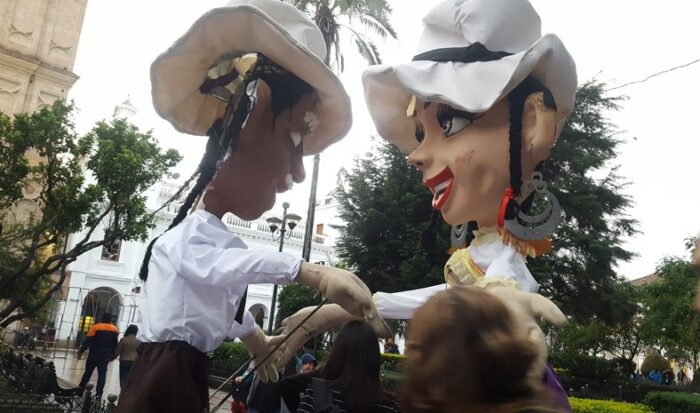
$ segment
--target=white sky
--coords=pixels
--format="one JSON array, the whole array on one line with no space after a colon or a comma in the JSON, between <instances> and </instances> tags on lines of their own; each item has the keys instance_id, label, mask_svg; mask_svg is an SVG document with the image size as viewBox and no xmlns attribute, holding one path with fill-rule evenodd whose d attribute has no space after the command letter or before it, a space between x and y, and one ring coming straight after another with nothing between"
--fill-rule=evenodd
<instances>
[{"instance_id":1,"label":"white sky","mask_svg":"<svg viewBox=\"0 0 700 413\"><path fill-rule=\"evenodd\" d=\"M619 267L619 273L631 279L650 274L663 255L685 255L683 240L700 230L700 185L694 179L700 156L700 113L700 63L614 92L628 96L620 112L610 114L610 118L621 130L620 136L625 142L615 163L620 165L619 174L631 183L626 191L636 202L628 214L640 221L641 234L628 241L627 247L640 254L638 258ZM139 111L133 121L143 129L153 129L162 146L177 148L185 158L176 170L183 176L191 175L203 152L205 138L179 134L154 112L150 97L149 67L154 58L171 44L206 10L224 4L225 0L185 0L113 1L91 0L88 5L74 71L81 77L70 93L80 111L76 119L79 131L85 132L98 120L110 117L115 105L129 97ZM612 86L643 78L650 74L700 58L700 26L697 22L699 3L686 0L667 0L663 2L644 0L531 0L542 19L544 33L557 33L576 60L580 82L596 77ZM352 159L371 150L370 135L376 132L364 105L360 76L365 63L350 50L346 55L346 69L341 78L353 101L354 127L346 138L322 154L319 197L334 188L337 168L352 165ZM400 38L380 45L385 63L403 62L411 58L420 32L420 19L437 1L390 0L394 10L391 21ZM311 158L306 161L308 181L279 196L277 210L282 201L291 202L291 211L304 216L308 204Z\"/></svg>"}]
</instances>

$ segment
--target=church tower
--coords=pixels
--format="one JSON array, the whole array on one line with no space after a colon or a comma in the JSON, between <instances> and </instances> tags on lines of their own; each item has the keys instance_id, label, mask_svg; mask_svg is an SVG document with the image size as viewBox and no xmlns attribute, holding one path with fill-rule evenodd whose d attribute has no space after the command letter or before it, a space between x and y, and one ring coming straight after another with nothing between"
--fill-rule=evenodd
<instances>
[{"instance_id":1,"label":"church tower","mask_svg":"<svg viewBox=\"0 0 700 413\"><path fill-rule=\"evenodd\" d=\"M0 112L11 114L22 112L30 112L52 104L57 98L66 98L70 89L78 78L73 71L77 48L87 4L87 0L1 0L0 5Z\"/></svg>"}]
</instances>

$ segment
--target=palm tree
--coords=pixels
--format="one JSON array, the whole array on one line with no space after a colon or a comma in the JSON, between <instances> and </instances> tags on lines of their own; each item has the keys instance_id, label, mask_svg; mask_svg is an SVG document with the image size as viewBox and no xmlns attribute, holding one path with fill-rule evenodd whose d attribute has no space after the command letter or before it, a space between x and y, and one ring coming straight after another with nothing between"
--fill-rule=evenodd
<instances>
[{"instance_id":1,"label":"palm tree","mask_svg":"<svg viewBox=\"0 0 700 413\"><path fill-rule=\"evenodd\" d=\"M337 71L343 72L344 66L344 60L340 45L341 33L346 32L352 37L361 56L370 64L380 64L381 60L377 47L367 36L367 30L384 39L388 36L396 39L396 33L388 20L391 10L387 0L282 0L307 13L319 27L323 35L326 46L326 56L325 63L331 67L331 58Z\"/></svg>"},{"instance_id":2,"label":"palm tree","mask_svg":"<svg viewBox=\"0 0 700 413\"><path fill-rule=\"evenodd\" d=\"M387 0L281 0L293 5L310 16L322 32L326 47L325 64L339 72L344 71L344 57L340 47L341 33L345 32L352 37L359 53L369 64L380 64L381 60L377 47L367 34L372 33L384 40L388 35L396 40L396 33L388 20L391 10ZM312 235L314 220L320 156L316 154L314 160L311 188L303 248L303 258L309 262L311 247Z\"/></svg>"}]
</instances>

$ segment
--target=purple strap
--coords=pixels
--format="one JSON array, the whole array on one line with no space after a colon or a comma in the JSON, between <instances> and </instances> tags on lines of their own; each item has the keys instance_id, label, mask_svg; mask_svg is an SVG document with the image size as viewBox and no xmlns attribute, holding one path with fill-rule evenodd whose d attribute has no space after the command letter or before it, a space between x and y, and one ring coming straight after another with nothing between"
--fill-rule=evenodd
<instances>
[{"instance_id":1,"label":"purple strap","mask_svg":"<svg viewBox=\"0 0 700 413\"><path fill-rule=\"evenodd\" d=\"M547 364L543 378L543 383L553 392L553 396L555 401L558 406L566 412L572 413L572 409L568 401L566 392L553 369L552 369L551 365Z\"/></svg>"}]
</instances>

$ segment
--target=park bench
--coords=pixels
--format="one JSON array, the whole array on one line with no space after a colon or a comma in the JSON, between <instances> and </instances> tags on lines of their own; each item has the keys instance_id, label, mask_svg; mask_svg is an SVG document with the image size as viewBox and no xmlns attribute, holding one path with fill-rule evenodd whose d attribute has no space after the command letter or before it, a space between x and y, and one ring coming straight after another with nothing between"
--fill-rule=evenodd
<instances>
[{"instance_id":1,"label":"park bench","mask_svg":"<svg viewBox=\"0 0 700 413\"><path fill-rule=\"evenodd\" d=\"M2 369L3 376L8 380L10 385L23 395L32 395L59 405L68 409L80 404L83 392L80 388L72 386L63 380L59 381L53 363L40 357L29 354L20 354L10 353L3 364Z\"/></svg>"}]
</instances>

